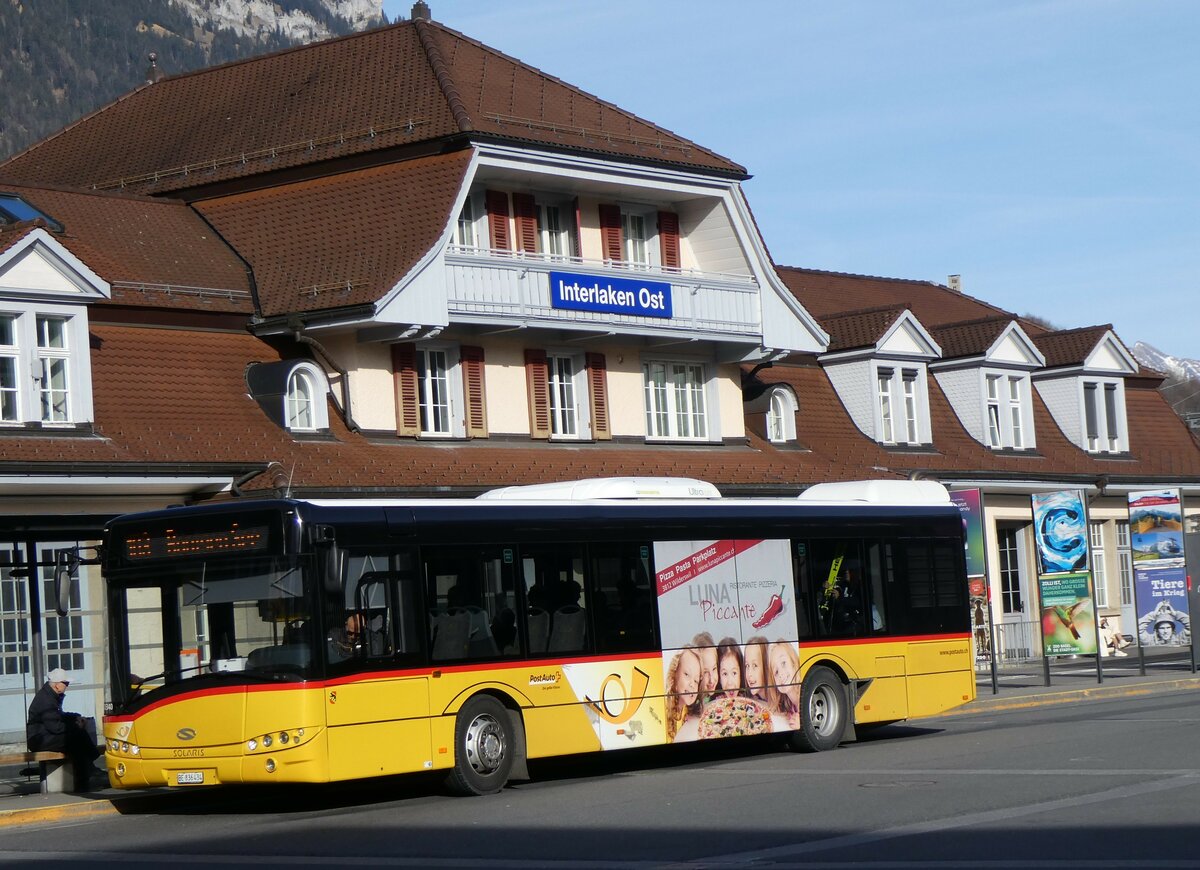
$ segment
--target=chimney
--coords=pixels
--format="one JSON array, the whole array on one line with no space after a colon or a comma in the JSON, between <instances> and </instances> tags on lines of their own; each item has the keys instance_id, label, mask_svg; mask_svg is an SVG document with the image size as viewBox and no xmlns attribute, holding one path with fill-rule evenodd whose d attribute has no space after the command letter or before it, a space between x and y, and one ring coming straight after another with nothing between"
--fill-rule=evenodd
<instances>
[{"instance_id":1,"label":"chimney","mask_svg":"<svg viewBox=\"0 0 1200 870\"><path fill-rule=\"evenodd\" d=\"M152 84L157 83L163 76L162 72L157 66L157 54L154 52L150 52L148 58L150 64L146 73L146 84Z\"/></svg>"},{"instance_id":2,"label":"chimney","mask_svg":"<svg viewBox=\"0 0 1200 870\"><path fill-rule=\"evenodd\" d=\"M411 10L411 20L431 20L431 13L428 4L423 0L415 0Z\"/></svg>"},{"instance_id":3,"label":"chimney","mask_svg":"<svg viewBox=\"0 0 1200 870\"><path fill-rule=\"evenodd\" d=\"M947 283L947 287L951 290L957 293L962 293L961 279L961 275L957 274L948 275Z\"/></svg>"}]
</instances>

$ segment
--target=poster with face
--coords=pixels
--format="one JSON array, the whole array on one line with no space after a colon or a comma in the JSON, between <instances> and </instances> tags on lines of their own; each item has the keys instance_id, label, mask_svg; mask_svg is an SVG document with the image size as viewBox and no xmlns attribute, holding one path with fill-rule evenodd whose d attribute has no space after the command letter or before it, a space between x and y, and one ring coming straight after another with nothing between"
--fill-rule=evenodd
<instances>
[{"instance_id":1,"label":"poster with face","mask_svg":"<svg viewBox=\"0 0 1200 870\"><path fill-rule=\"evenodd\" d=\"M655 543L656 584L663 641L663 677L666 694L666 735L668 742L771 732L798 727L799 687L796 683L799 663L792 566L789 542L780 540L717 540Z\"/></svg>"}]
</instances>

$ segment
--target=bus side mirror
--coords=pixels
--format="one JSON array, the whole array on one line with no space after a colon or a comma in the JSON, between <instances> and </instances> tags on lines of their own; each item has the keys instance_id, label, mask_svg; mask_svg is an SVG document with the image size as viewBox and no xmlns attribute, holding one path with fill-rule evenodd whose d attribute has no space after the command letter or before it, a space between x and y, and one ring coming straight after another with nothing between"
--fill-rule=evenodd
<instances>
[{"instance_id":1,"label":"bus side mirror","mask_svg":"<svg viewBox=\"0 0 1200 870\"><path fill-rule=\"evenodd\" d=\"M319 525L314 528L314 549L318 557L318 563L321 567L324 588L327 593L338 593L342 591L342 552L337 544L334 527L326 525Z\"/></svg>"},{"instance_id":2,"label":"bus side mirror","mask_svg":"<svg viewBox=\"0 0 1200 870\"><path fill-rule=\"evenodd\" d=\"M73 548L63 548L55 551L55 565L53 586L55 610L60 617L68 616L70 601L77 569L80 561L77 551Z\"/></svg>"}]
</instances>

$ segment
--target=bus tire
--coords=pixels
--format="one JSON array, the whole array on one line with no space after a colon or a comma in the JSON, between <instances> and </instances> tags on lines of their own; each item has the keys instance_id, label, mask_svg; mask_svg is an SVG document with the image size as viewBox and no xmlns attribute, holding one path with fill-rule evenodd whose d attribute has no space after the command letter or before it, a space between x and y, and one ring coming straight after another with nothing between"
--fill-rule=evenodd
<instances>
[{"instance_id":1,"label":"bus tire","mask_svg":"<svg viewBox=\"0 0 1200 870\"><path fill-rule=\"evenodd\" d=\"M808 673L803 682L801 696L801 716L800 729L792 733L791 738L793 746L803 752L818 752L836 748L841 741L846 726L847 708L845 688L838 676L826 666L816 666Z\"/></svg>"},{"instance_id":2,"label":"bus tire","mask_svg":"<svg viewBox=\"0 0 1200 870\"><path fill-rule=\"evenodd\" d=\"M499 792L507 782L514 760L515 744L508 711L496 697L481 694L473 697L464 704L457 715L455 731L455 763L447 778L447 785L454 793L462 795L484 795Z\"/></svg>"}]
</instances>

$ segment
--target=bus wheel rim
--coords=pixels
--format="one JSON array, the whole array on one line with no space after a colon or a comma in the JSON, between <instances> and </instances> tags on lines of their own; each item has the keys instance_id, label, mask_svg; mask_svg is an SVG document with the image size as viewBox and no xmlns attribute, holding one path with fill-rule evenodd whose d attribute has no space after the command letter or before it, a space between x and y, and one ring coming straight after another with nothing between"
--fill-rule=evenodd
<instances>
[{"instance_id":1,"label":"bus wheel rim","mask_svg":"<svg viewBox=\"0 0 1200 870\"><path fill-rule=\"evenodd\" d=\"M490 714L482 714L475 717L467 728L465 738L465 748L468 761L474 771L481 775L490 775L500 768L506 752L504 731L500 723Z\"/></svg>"},{"instance_id":2,"label":"bus wheel rim","mask_svg":"<svg viewBox=\"0 0 1200 870\"><path fill-rule=\"evenodd\" d=\"M835 726L836 708L836 702L832 695L832 689L827 686L818 686L814 691L811 697L809 713L812 726L815 732L824 735L830 733Z\"/></svg>"}]
</instances>

